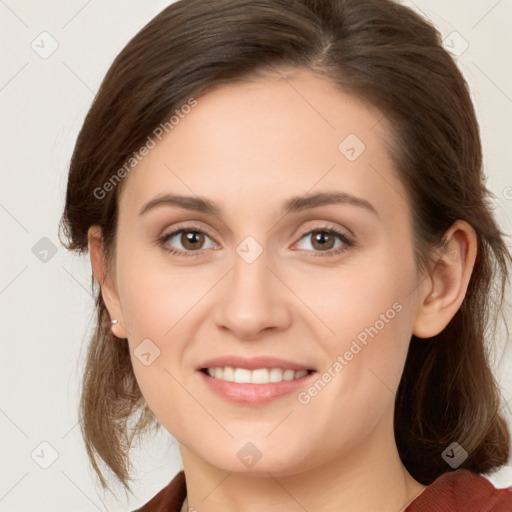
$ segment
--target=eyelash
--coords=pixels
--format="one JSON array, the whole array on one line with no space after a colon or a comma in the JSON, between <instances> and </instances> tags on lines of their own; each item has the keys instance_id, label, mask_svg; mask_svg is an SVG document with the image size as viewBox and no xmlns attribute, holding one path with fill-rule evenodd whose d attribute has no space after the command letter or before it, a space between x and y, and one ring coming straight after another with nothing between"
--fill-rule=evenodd
<instances>
[{"instance_id":1,"label":"eyelash","mask_svg":"<svg viewBox=\"0 0 512 512\"><path fill-rule=\"evenodd\" d=\"M350 248L356 245L355 241L347 236L346 234L341 232L333 226L327 225L310 229L300 234L299 240L306 236L316 232L325 233L336 236L342 241L344 245L336 249L332 249L328 251L314 251L313 257L327 257L338 256ZM167 242L177 234L183 232L192 232L206 235L211 238L206 232L198 227L191 225L181 226L169 233L163 235L157 239L157 243L167 252L173 255L180 256L187 258L192 258L201 256L203 250L193 251L186 251L180 250L167 246Z\"/></svg>"}]
</instances>

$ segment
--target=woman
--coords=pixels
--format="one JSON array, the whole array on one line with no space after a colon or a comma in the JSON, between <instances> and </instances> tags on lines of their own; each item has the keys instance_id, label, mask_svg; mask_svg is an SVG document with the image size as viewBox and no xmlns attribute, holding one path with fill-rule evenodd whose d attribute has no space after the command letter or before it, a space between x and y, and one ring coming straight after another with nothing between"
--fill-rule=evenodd
<instances>
[{"instance_id":1,"label":"woman","mask_svg":"<svg viewBox=\"0 0 512 512\"><path fill-rule=\"evenodd\" d=\"M486 358L486 331L503 300L512 259L492 213L482 175L482 155L477 122L465 81L432 26L408 9L388 0L181 0L167 7L130 41L111 66L80 132L72 158L62 224L70 250L89 251L97 290L97 327L90 343L81 399L82 430L90 459L104 488L109 487L97 463L99 458L129 490L128 452L134 437L161 425L178 440L184 469L141 510L255 511L408 510L511 511L512 495L508 490L496 490L480 473L489 473L509 460L509 432L500 412L499 391Z\"/></svg>"}]
</instances>

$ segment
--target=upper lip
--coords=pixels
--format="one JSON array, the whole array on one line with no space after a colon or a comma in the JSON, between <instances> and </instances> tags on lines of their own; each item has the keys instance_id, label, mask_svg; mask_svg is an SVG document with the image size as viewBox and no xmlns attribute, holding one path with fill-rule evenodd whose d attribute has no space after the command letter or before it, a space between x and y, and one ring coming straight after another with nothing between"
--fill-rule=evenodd
<instances>
[{"instance_id":1,"label":"upper lip","mask_svg":"<svg viewBox=\"0 0 512 512\"><path fill-rule=\"evenodd\" d=\"M228 366L236 368L254 369L263 368L276 368L298 370L314 370L310 367L299 363L274 357L266 356L260 356L248 358L240 356L223 356L210 359L202 363L198 368L199 369L222 367Z\"/></svg>"}]
</instances>

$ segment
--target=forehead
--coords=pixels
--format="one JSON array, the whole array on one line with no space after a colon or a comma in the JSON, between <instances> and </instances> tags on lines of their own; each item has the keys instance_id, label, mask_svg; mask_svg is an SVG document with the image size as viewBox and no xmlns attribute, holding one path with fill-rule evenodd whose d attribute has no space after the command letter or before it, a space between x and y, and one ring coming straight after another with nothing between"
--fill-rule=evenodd
<instances>
[{"instance_id":1,"label":"forehead","mask_svg":"<svg viewBox=\"0 0 512 512\"><path fill-rule=\"evenodd\" d=\"M276 211L284 198L310 191L331 189L373 199L383 210L396 211L397 203L405 194L386 150L385 142L389 139L388 123L379 109L343 92L327 79L303 70L290 72L219 86L196 98L198 104L181 116L179 121L130 173L121 198L123 207L135 211L157 194L164 192L208 197L226 208L237 208L237 213L249 214L264 197L269 207ZM248 210L241 212L243 205Z\"/></svg>"}]
</instances>

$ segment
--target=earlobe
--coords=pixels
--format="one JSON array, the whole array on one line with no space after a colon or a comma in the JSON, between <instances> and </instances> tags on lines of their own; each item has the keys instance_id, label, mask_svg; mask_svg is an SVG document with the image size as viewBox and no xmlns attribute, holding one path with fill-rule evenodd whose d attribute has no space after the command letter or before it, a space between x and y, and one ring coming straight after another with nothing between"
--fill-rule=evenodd
<instances>
[{"instance_id":1,"label":"earlobe","mask_svg":"<svg viewBox=\"0 0 512 512\"><path fill-rule=\"evenodd\" d=\"M465 221L457 220L445 234L445 243L436 257L435 262L418 295L418 306L417 313L413 328L413 334L420 338L430 338L440 333L448 324L460 307L466 294L476 258L477 246L477 237L473 228Z\"/></svg>"},{"instance_id":2,"label":"earlobe","mask_svg":"<svg viewBox=\"0 0 512 512\"><path fill-rule=\"evenodd\" d=\"M126 338L127 336L121 311L120 302L113 278L109 273L107 269L102 237L102 230L100 226L94 225L89 228L88 233L88 245L90 258L93 274L101 289L101 295L112 321L114 319L118 321L111 324L111 328L114 335L119 338Z\"/></svg>"}]
</instances>

